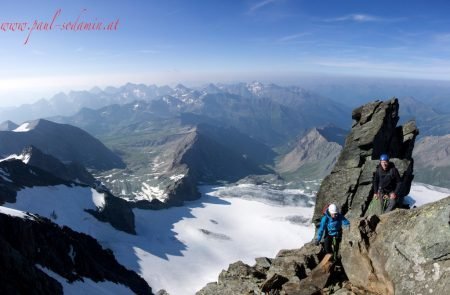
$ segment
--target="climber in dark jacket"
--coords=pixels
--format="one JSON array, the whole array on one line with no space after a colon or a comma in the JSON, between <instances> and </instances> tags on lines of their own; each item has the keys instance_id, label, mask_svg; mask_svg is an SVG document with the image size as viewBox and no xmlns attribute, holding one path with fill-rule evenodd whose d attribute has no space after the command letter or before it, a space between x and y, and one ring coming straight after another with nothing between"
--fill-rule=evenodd
<instances>
[{"instance_id":1,"label":"climber in dark jacket","mask_svg":"<svg viewBox=\"0 0 450 295\"><path fill-rule=\"evenodd\" d=\"M389 162L389 158L387 154L382 154L380 157L380 164L374 174L373 184L374 196L375 199L381 199L380 203L382 207L382 211L385 213L392 211L398 203L398 199L399 193L401 186L401 179L398 170L392 162ZM387 206L383 206L385 202L387 202Z\"/></svg>"},{"instance_id":2,"label":"climber in dark jacket","mask_svg":"<svg viewBox=\"0 0 450 295\"><path fill-rule=\"evenodd\" d=\"M335 243L335 252L338 253L338 248L342 235L342 226L349 226L350 222L341 214L339 213L336 204L330 204L328 208L324 214L321 220L317 235L316 245L319 245L323 235L324 237L324 246L326 253L333 253L332 244Z\"/></svg>"}]
</instances>

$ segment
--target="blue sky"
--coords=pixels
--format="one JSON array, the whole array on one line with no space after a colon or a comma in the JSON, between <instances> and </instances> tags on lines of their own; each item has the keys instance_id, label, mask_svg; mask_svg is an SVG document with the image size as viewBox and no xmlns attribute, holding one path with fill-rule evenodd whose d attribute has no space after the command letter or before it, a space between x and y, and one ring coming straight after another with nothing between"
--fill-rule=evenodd
<instances>
[{"instance_id":1,"label":"blue sky","mask_svg":"<svg viewBox=\"0 0 450 295\"><path fill-rule=\"evenodd\" d=\"M28 0L20 2L1 1L0 25L6 22L50 22L57 10L62 9L55 23L60 25L74 20L81 14L80 21L89 22L98 21L109 22L119 19L118 31L63 31L55 29L48 31L32 31L27 44L23 44L29 32L0 32L0 100L3 105L33 100L71 89L88 89L95 86L119 85L128 82L166 84L182 83L227 82L240 80L293 81L300 75L343 75L372 77L434 79L450 80L450 4L446 1L387 1L351 0L313 1L291 0L140 0L118 1L94 0L84 1L62 0Z\"/></svg>"}]
</instances>

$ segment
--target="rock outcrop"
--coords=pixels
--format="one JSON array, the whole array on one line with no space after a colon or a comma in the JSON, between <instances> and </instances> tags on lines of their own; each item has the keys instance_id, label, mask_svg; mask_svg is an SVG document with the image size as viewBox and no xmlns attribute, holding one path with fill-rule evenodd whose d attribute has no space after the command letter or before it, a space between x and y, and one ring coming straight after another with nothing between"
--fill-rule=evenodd
<instances>
[{"instance_id":1,"label":"rock outcrop","mask_svg":"<svg viewBox=\"0 0 450 295\"><path fill-rule=\"evenodd\" d=\"M392 162L396 165L403 179L402 188L402 195L406 196L409 192L413 176L413 167L412 152L418 131L414 121L410 121L403 126L397 126L399 105L396 98L386 102L376 101L362 106L352 111L353 122L351 131L346 140L345 145L332 172L324 180L318 193L313 220L318 221L322 214L323 207L328 203L335 203L340 206L342 212L349 218L364 216L373 195L372 181L374 172L378 163L379 156L383 153L389 154Z\"/></svg>"},{"instance_id":2,"label":"rock outcrop","mask_svg":"<svg viewBox=\"0 0 450 295\"><path fill-rule=\"evenodd\" d=\"M240 294L265 294L265 292L272 292L269 294L310 294L308 293L292 293L292 290L297 288L303 278L304 280L319 263L324 255L320 253L320 249L312 244L308 244L300 249L292 250L281 250L274 259L264 258L256 258L256 264L252 266L247 265L240 261L234 263L229 266L228 270L224 270L219 276L218 282L210 283L197 293L199 295L217 295ZM327 282L328 275L325 279L323 284ZM309 287L304 285L305 289Z\"/></svg>"},{"instance_id":3,"label":"rock outcrop","mask_svg":"<svg viewBox=\"0 0 450 295\"><path fill-rule=\"evenodd\" d=\"M0 205L6 202L16 202L17 191L26 187L41 186L68 185L69 187L72 183L55 176L54 175L39 168L30 166L17 159L13 159L0 162Z\"/></svg>"},{"instance_id":4,"label":"rock outcrop","mask_svg":"<svg viewBox=\"0 0 450 295\"><path fill-rule=\"evenodd\" d=\"M417 209L407 210L399 210L380 216L371 216L353 223L349 232L344 233L341 247L342 263L349 280L354 285L367 292L386 295L393 294L447 294L450 280L450 196L437 202L429 204Z\"/></svg>"},{"instance_id":5,"label":"rock outcrop","mask_svg":"<svg viewBox=\"0 0 450 295\"><path fill-rule=\"evenodd\" d=\"M321 218L324 204L335 202L340 205L342 211L351 221L352 227L350 232L345 230L341 248L343 266L337 264L329 271L329 265L317 246L310 243L297 250L282 250L275 259L259 258L256 264L251 267L240 262L230 265L229 269L221 273L217 283L210 283L197 294L362 294L428 294L432 292L436 294L445 294L444 286L449 279L450 243L449 198L411 211L401 209L382 216L372 216L359 219L365 215L372 193L372 179L380 153L388 153L403 178L402 195L406 195L410 190L413 167L412 152L418 131L413 121L409 122L402 126L397 127L399 106L396 98L386 102L377 101L355 109L352 115L354 120L352 129L346 140L345 146L331 174L325 178L317 195L314 219Z\"/></svg>"},{"instance_id":6,"label":"rock outcrop","mask_svg":"<svg viewBox=\"0 0 450 295\"><path fill-rule=\"evenodd\" d=\"M135 216L133 212L133 206L127 201L117 197L108 192L104 192L104 196L105 203L104 207L100 208L96 210L89 209L85 209L85 211L91 214L99 220L104 222L108 222L115 228L122 231L132 234L136 234L135 227Z\"/></svg>"},{"instance_id":7,"label":"rock outcrop","mask_svg":"<svg viewBox=\"0 0 450 295\"><path fill-rule=\"evenodd\" d=\"M27 164L41 169L59 177L65 180L75 182L92 186L95 182L95 178L86 170L84 166L79 163L72 162L65 164L56 158L50 155L45 154L37 148L33 146L29 146L24 148L22 152L17 158L26 159Z\"/></svg>"}]
</instances>

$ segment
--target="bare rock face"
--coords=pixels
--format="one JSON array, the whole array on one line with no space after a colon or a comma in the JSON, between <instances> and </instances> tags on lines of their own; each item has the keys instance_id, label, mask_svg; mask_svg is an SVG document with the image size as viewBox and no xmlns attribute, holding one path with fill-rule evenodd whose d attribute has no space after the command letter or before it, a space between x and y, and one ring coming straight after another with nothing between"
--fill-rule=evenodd
<instances>
[{"instance_id":1,"label":"bare rock face","mask_svg":"<svg viewBox=\"0 0 450 295\"><path fill-rule=\"evenodd\" d=\"M379 156L383 153L388 153L403 179L402 190L402 196L408 195L413 177L413 167L412 152L418 131L414 121L410 121L403 126L396 126L399 119L398 115L399 107L398 100L394 99L385 102L377 101L362 106L353 110L352 116L353 120L352 129L346 140L345 145L332 172L324 180L317 195L316 205L313 220L318 221L322 215L322 208L329 203L337 203L347 218L364 216L373 195L372 181L374 172L378 163Z\"/></svg>"},{"instance_id":2,"label":"bare rock face","mask_svg":"<svg viewBox=\"0 0 450 295\"><path fill-rule=\"evenodd\" d=\"M378 294L448 294L448 284L450 280L450 196L437 202L429 204L417 209L407 210L397 210L379 217L371 216L351 225L350 231L344 233L341 246L342 262L349 280L353 285L367 292Z\"/></svg>"},{"instance_id":3,"label":"bare rock face","mask_svg":"<svg viewBox=\"0 0 450 295\"><path fill-rule=\"evenodd\" d=\"M322 178L329 174L335 164L342 149L342 146L336 142L332 142L321 133L324 131L314 128L297 142L294 148L290 152L283 156L277 164L276 169L283 177L287 178L291 175L298 175L307 179L315 179Z\"/></svg>"},{"instance_id":4,"label":"bare rock face","mask_svg":"<svg viewBox=\"0 0 450 295\"><path fill-rule=\"evenodd\" d=\"M344 230L341 252L343 269L339 270L340 265L330 265L319 248L311 243L305 244L301 249L280 251L275 259L258 259L256 265L251 267L242 263L232 264L228 270L222 272L217 283L210 283L197 294L288 294L292 295L315 294L430 294L432 288L436 294L445 294L444 285L449 282L450 262L449 199L415 210L397 210L381 217L373 216L361 219L365 215L373 193L372 185L373 175L382 153L388 153L399 171L403 181L401 195L405 197L409 192L413 176L412 152L418 131L413 121L407 123L403 126L397 126L399 105L396 98L386 102L376 101L357 108L352 112L353 125L344 147L332 172L323 181L317 196L313 220L317 220L323 215L322 210L325 205L332 202L338 204L347 218L351 218L351 231Z\"/></svg>"},{"instance_id":5,"label":"bare rock face","mask_svg":"<svg viewBox=\"0 0 450 295\"><path fill-rule=\"evenodd\" d=\"M65 278L70 283L88 278L95 282L106 281L124 285L136 294L153 294L150 285L135 272L127 269L118 263L111 250L105 249L93 238L85 234L76 232L65 226L60 227L47 219L35 216L30 214L23 218L0 214L0 268L2 272L0 279L0 294L63 294L63 289L60 283L45 273L41 268L45 268Z\"/></svg>"},{"instance_id":6,"label":"bare rock face","mask_svg":"<svg viewBox=\"0 0 450 295\"><path fill-rule=\"evenodd\" d=\"M239 261L230 265L228 269L223 271L219 276L218 282L210 283L197 293L198 295L237 294L310 294L307 287L319 290L316 286L322 283L321 287L324 287L330 273L324 275L327 277L319 276L314 277L316 281L310 284L305 284L302 280L312 273L323 257L320 252L319 248L312 244L307 244L300 249L290 250L281 250L274 259L264 258L257 258L255 266L250 266ZM302 291L301 283L305 286L304 291Z\"/></svg>"}]
</instances>

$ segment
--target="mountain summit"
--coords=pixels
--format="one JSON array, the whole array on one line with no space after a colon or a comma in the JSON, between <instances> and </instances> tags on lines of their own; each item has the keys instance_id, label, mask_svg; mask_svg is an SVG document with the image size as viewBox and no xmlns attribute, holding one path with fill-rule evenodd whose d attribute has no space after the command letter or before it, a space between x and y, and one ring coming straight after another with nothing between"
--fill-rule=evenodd
<instances>
[{"instance_id":1,"label":"mountain summit","mask_svg":"<svg viewBox=\"0 0 450 295\"><path fill-rule=\"evenodd\" d=\"M276 170L285 177L301 176L302 178L311 179L323 178L330 173L342 148L338 143L330 141L323 135L321 129L313 128L303 137L297 142L294 148L277 162Z\"/></svg>"},{"instance_id":2,"label":"mountain summit","mask_svg":"<svg viewBox=\"0 0 450 295\"><path fill-rule=\"evenodd\" d=\"M0 155L6 157L12 154L20 154L25 147L32 145L36 147L40 150L57 158L63 162L78 162L88 168L100 170L119 168L123 168L124 164L120 158L112 152L97 139L79 128L69 125L56 123L42 119L29 121L22 124L18 127L11 131L0 131Z\"/></svg>"}]
</instances>

